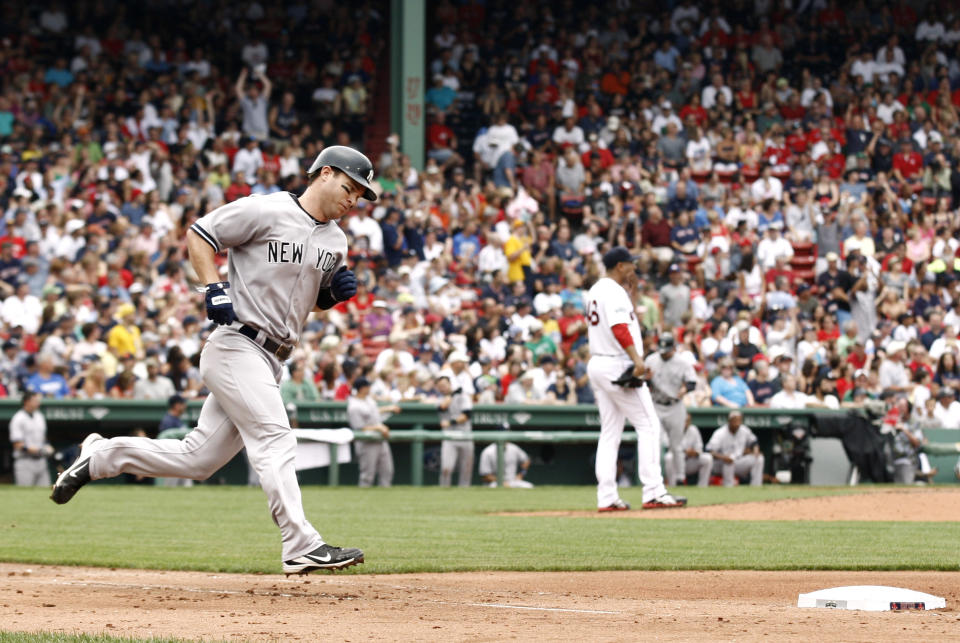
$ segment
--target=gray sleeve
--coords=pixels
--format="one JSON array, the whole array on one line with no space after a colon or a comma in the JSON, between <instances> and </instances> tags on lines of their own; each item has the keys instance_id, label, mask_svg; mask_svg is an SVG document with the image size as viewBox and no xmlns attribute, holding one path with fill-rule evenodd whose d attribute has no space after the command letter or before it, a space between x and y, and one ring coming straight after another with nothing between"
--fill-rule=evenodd
<instances>
[{"instance_id":1,"label":"gray sleeve","mask_svg":"<svg viewBox=\"0 0 960 643\"><path fill-rule=\"evenodd\" d=\"M262 215L258 197L245 197L221 206L196 221L190 228L218 252L247 243L266 231L269 220Z\"/></svg>"},{"instance_id":2,"label":"gray sleeve","mask_svg":"<svg viewBox=\"0 0 960 643\"><path fill-rule=\"evenodd\" d=\"M507 448L512 451L516 459L517 467L524 462L528 461L530 459L527 453L520 447L513 443L508 443Z\"/></svg>"},{"instance_id":3,"label":"gray sleeve","mask_svg":"<svg viewBox=\"0 0 960 643\"><path fill-rule=\"evenodd\" d=\"M9 425L9 430L10 442L12 443L25 441L25 432L23 424L24 417L22 413L18 411L12 418Z\"/></svg>"},{"instance_id":4,"label":"gray sleeve","mask_svg":"<svg viewBox=\"0 0 960 643\"><path fill-rule=\"evenodd\" d=\"M479 476L496 475L496 444L492 444L482 450L480 457L478 469Z\"/></svg>"},{"instance_id":5,"label":"gray sleeve","mask_svg":"<svg viewBox=\"0 0 960 643\"><path fill-rule=\"evenodd\" d=\"M690 429L691 438L690 440L691 448L701 453L704 451L703 445L703 441L701 433L698 427L694 425L691 425L691 431Z\"/></svg>"},{"instance_id":6,"label":"gray sleeve","mask_svg":"<svg viewBox=\"0 0 960 643\"><path fill-rule=\"evenodd\" d=\"M684 382L696 384L697 382L697 377L696 372L692 364L687 363L684 370Z\"/></svg>"},{"instance_id":7,"label":"gray sleeve","mask_svg":"<svg viewBox=\"0 0 960 643\"><path fill-rule=\"evenodd\" d=\"M724 425L717 428L711 436L706 446L706 451L714 453L723 453L722 448L722 435L726 426Z\"/></svg>"}]
</instances>

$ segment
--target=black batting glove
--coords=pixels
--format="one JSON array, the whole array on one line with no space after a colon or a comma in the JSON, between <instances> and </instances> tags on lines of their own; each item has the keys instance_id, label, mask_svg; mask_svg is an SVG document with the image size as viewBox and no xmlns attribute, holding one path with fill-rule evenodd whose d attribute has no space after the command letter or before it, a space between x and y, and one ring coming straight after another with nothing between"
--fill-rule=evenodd
<instances>
[{"instance_id":1,"label":"black batting glove","mask_svg":"<svg viewBox=\"0 0 960 643\"><path fill-rule=\"evenodd\" d=\"M225 291L225 289L230 287L229 282L218 282L207 284L205 288L205 301L207 317L210 320L219 325L228 325L237 320L232 301Z\"/></svg>"},{"instance_id":2,"label":"black batting glove","mask_svg":"<svg viewBox=\"0 0 960 643\"><path fill-rule=\"evenodd\" d=\"M353 297L357 291L357 280L355 274L344 265L334 276L331 282L330 290L333 297L337 302L345 301Z\"/></svg>"}]
</instances>

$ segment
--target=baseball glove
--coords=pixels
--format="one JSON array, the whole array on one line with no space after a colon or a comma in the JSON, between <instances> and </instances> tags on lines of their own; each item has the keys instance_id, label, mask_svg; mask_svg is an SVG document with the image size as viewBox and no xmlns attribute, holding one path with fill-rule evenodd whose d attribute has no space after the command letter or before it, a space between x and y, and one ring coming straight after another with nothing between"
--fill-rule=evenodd
<instances>
[{"instance_id":1,"label":"baseball glove","mask_svg":"<svg viewBox=\"0 0 960 643\"><path fill-rule=\"evenodd\" d=\"M613 384L627 388L638 388L642 386L646 383L646 379L642 377L637 377L633 375L634 366L630 365L616 380L611 381Z\"/></svg>"}]
</instances>

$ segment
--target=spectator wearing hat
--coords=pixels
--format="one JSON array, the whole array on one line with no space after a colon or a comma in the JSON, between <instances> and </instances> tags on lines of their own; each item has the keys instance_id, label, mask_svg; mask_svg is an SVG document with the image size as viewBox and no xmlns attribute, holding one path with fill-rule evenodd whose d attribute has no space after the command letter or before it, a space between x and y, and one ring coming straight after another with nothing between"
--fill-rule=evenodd
<instances>
[{"instance_id":1,"label":"spectator wearing hat","mask_svg":"<svg viewBox=\"0 0 960 643\"><path fill-rule=\"evenodd\" d=\"M186 399L178 394L172 394L167 399L167 410L162 419L158 427L158 431L162 432L169 429L180 429L187 428L183 421L182 417L187 407Z\"/></svg>"},{"instance_id":2,"label":"spectator wearing hat","mask_svg":"<svg viewBox=\"0 0 960 643\"><path fill-rule=\"evenodd\" d=\"M119 355L131 355L142 359L143 351L140 328L136 325L136 310L132 303L124 303L118 307L115 316L117 322L109 331L107 335L107 345Z\"/></svg>"},{"instance_id":3,"label":"spectator wearing hat","mask_svg":"<svg viewBox=\"0 0 960 643\"><path fill-rule=\"evenodd\" d=\"M388 339L391 330L393 325L393 320L392 316L389 312L386 302L382 299L374 299L371 310L363 315L362 324L362 331L365 336L373 338Z\"/></svg>"},{"instance_id":4,"label":"spectator wearing hat","mask_svg":"<svg viewBox=\"0 0 960 643\"><path fill-rule=\"evenodd\" d=\"M960 429L960 401L957 401L957 391L953 387L945 386L940 389L937 396L937 403L933 411L933 416L941 428L948 429Z\"/></svg>"},{"instance_id":5,"label":"spectator wearing hat","mask_svg":"<svg viewBox=\"0 0 960 643\"><path fill-rule=\"evenodd\" d=\"M532 372L526 371L515 380L509 384L504 400L508 404L540 404L544 402L546 396L535 387L535 376Z\"/></svg>"},{"instance_id":6,"label":"spectator wearing hat","mask_svg":"<svg viewBox=\"0 0 960 643\"><path fill-rule=\"evenodd\" d=\"M402 410L396 405L380 407L370 395L371 382L364 377L360 377L354 381L354 394L347 400L347 415L352 431L378 435L383 439L374 441L354 441L359 470L359 487L371 487L376 480L381 487L391 487L394 471L393 457L388 440L390 431L383 421L382 412L398 413Z\"/></svg>"},{"instance_id":7,"label":"spectator wearing hat","mask_svg":"<svg viewBox=\"0 0 960 643\"><path fill-rule=\"evenodd\" d=\"M909 388L909 378L907 370L903 362L904 352L906 347L904 343L899 341L892 341L885 347L885 358L880 362L879 371L879 380L881 388L886 392L907 392Z\"/></svg>"}]
</instances>

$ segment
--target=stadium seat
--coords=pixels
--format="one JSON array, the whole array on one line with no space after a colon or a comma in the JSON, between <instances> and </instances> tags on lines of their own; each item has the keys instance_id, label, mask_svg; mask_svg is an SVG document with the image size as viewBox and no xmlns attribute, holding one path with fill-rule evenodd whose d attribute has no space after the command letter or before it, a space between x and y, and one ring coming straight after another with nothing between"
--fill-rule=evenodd
<instances>
[{"instance_id":1,"label":"stadium seat","mask_svg":"<svg viewBox=\"0 0 960 643\"><path fill-rule=\"evenodd\" d=\"M792 245L795 257L800 256L807 256L816 258L817 254L817 249L814 243L808 242L793 242Z\"/></svg>"},{"instance_id":2,"label":"stadium seat","mask_svg":"<svg viewBox=\"0 0 960 643\"><path fill-rule=\"evenodd\" d=\"M706 183L709 179L711 172L710 170L706 171L697 171L691 172L691 176L696 183L701 184Z\"/></svg>"}]
</instances>

